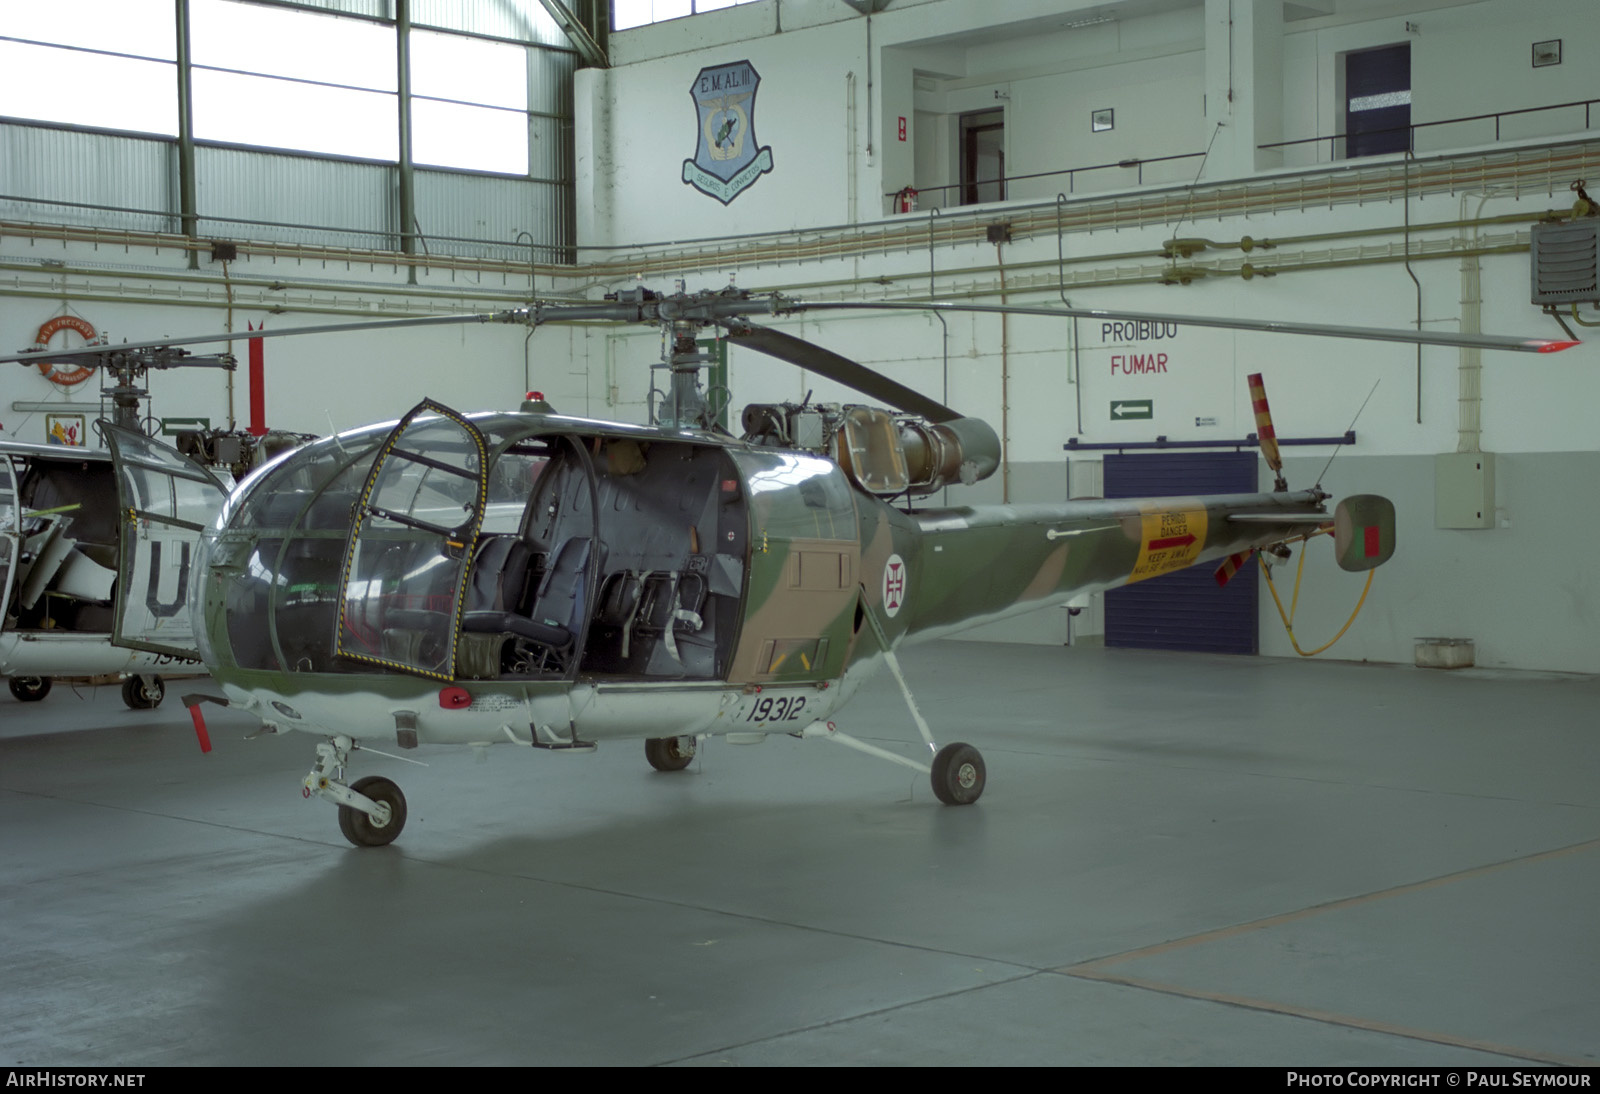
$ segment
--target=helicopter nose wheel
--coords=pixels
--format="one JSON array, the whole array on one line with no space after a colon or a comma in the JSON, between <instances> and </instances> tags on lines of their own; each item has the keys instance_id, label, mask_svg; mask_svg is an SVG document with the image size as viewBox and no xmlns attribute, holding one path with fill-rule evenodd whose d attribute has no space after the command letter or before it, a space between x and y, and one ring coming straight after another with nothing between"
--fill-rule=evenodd
<instances>
[{"instance_id":1,"label":"helicopter nose wheel","mask_svg":"<svg viewBox=\"0 0 1600 1094\"><path fill-rule=\"evenodd\" d=\"M398 786L389 779L378 776L368 776L356 781L350 788L353 793L363 795L374 803L386 807L370 815L353 806L341 805L338 810L340 829L344 836L355 846L385 846L397 838L404 826L407 816L406 801Z\"/></svg>"},{"instance_id":2,"label":"helicopter nose wheel","mask_svg":"<svg viewBox=\"0 0 1600 1094\"><path fill-rule=\"evenodd\" d=\"M931 775L933 790L940 801L948 805L964 805L976 802L983 792L986 779L986 768L980 753L970 745L958 742L947 745L935 755Z\"/></svg>"},{"instance_id":3,"label":"helicopter nose wheel","mask_svg":"<svg viewBox=\"0 0 1600 1094\"><path fill-rule=\"evenodd\" d=\"M340 736L317 746L318 758L303 782L303 795L308 799L314 794L337 805L341 833L353 844L359 847L383 846L393 842L402 832L407 818L407 807L404 795L393 781L380 776L367 776L348 786L343 782L344 768L356 744L351 738Z\"/></svg>"}]
</instances>

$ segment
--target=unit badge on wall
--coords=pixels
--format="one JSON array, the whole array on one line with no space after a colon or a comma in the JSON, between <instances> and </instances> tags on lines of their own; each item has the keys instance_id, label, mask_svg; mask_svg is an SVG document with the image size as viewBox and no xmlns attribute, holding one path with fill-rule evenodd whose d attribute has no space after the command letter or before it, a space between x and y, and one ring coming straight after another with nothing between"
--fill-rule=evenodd
<instances>
[{"instance_id":1,"label":"unit badge on wall","mask_svg":"<svg viewBox=\"0 0 1600 1094\"><path fill-rule=\"evenodd\" d=\"M85 416L80 414L48 413L45 418L46 440L48 444L81 447L86 446Z\"/></svg>"},{"instance_id":2,"label":"unit badge on wall","mask_svg":"<svg viewBox=\"0 0 1600 1094\"><path fill-rule=\"evenodd\" d=\"M753 130L753 115L759 76L747 60L736 63L702 68L690 89L698 120L698 140L695 156L683 162L682 181L726 205L774 166L770 146L758 147Z\"/></svg>"}]
</instances>

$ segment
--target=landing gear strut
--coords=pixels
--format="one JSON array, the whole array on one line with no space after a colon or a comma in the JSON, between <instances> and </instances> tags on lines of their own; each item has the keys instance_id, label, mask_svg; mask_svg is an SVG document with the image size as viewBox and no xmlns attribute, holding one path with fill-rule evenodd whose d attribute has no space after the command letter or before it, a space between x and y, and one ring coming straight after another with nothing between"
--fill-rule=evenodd
<instances>
[{"instance_id":1,"label":"landing gear strut","mask_svg":"<svg viewBox=\"0 0 1600 1094\"><path fill-rule=\"evenodd\" d=\"M936 798L946 805L967 805L978 801L986 785L986 767L979 751L966 743L954 743L938 748L928 724L921 712L904 677L892 645L876 615L869 609L865 609L865 618L878 641L886 663L902 694L914 722L923 740L934 755L930 766L839 732L832 722L815 722L802 731L802 737L822 736L867 754L876 756L929 775Z\"/></svg>"},{"instance_id":2,"label":"landing gear strut","mask_svg":"<svg viewBox=\"0 0 1600 1094\"><path fill-rule=\"evenodd\" d=\"M339 806L339 826L345 837L355 846L382 846L393 842L400 834L407 818L406 801L398 786L388 778L369 775L348 786L344 781L344 768L355 745L351 738L340 736L317 746L318 758L303 782L303 794L308 798L314 793Z\"/></svg>"}]
</instances>

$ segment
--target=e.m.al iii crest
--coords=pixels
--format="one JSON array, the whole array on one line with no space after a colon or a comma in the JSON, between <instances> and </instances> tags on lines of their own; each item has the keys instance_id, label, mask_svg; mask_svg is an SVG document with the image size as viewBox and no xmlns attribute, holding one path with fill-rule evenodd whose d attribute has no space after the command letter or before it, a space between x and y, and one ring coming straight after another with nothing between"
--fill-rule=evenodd
<instances>
[{"instance_id":1,"label":"e.m.al iii crest","mask_svg":"<svg viewBox=\"0 0 1600 1094\"><path fill-rule=\"evenodd\" d=\"M755 100L760 77L748 61L702 68L690 89L696 110L698 138L695 156L683 162L682 181L727 205L766 172L773 170L773 159L770 146L758 147L753 128Z\"/></svg>"}]
</instances>

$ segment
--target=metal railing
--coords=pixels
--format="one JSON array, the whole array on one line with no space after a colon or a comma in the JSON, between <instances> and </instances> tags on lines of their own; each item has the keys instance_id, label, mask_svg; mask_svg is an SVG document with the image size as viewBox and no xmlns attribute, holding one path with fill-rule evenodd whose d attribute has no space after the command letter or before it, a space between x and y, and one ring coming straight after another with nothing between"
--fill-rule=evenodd
<instances>
[{"instance_id":1,"label":"metal railing","mask_svg":"<svg viewBox=\"0 0 1600 1094\"><path fill-rule=\"evenodd\" d=\"M1494 142L1503 140L1501 120L1512 117L1583 108L1583 130L1591 129L1593 109L1600 102L1599 98L1492 112L1364 131L1355 134L1343 133L1262 144L1257 146L1261 150L1284 149L1327 142L1330 161L1342 159L1340 142L1355 137L1365 138L1384 134L1407 132L1406 149L1415 152L1417 131L1482 121L1494 121ZM955 191L958 200L962 191L970 187L990 187L1034 179L1067 177L1067 194L1073 194L1077 175L1093 172L1135 169L1137 185L1144 185L1144 165L1203 158L1204 152L1127 159L1115 162L929 187L912 187L918 198ZM891 204L891 211L898 211L892 203L906 191L896 190L883 195ZM974 204L960 201L947 202L940 199L939 204Z\"/></svg>"},{"instance_id":2,"label":"metal railing","mask_svg":"<svg viewBox=\"0 0 1600 1094\"><path fill-rule=\"evenodd\" d=\"M1340 159L1338 142L1354 137L1366 138L1382 134L1407 132L1407 149L1415 152L1417 130L1489 120L1494 121L1494 141L1502 140L1501 120L1505 118L1582 107L1584 112L1583 130L1591 128L1591 109L1600 99L1589 99L1537 107L1500 111L1378 129L1276 142L1258 145L1259 149L1279 149L1328 142L1330 159Z\"/></svg>"},{"instance_id":3,"label":"metal railing","mask_svg":"<svg viewBox=\"0 0 1600 1094\"><path fill-rule=\"evenodd\" d=\"M941 194L946 191L961 191L967 188L991 187L997 184L1003 187L1015 182L1037 179L1067 177L1067 194L1073 194L1077 175L1091 172L1111 170L1135 170L1137 174L1137 185L1144 185L1143 169L1145 165L1179 160L1204 158L1205 152L1197 152L1156 157L1134 158L1108 163L1025 174L931 187L913 187L918 197L927 194ZM904 190L887 192L883 196L891 201L904 192Z\"/></svg>"}]
</instances>

